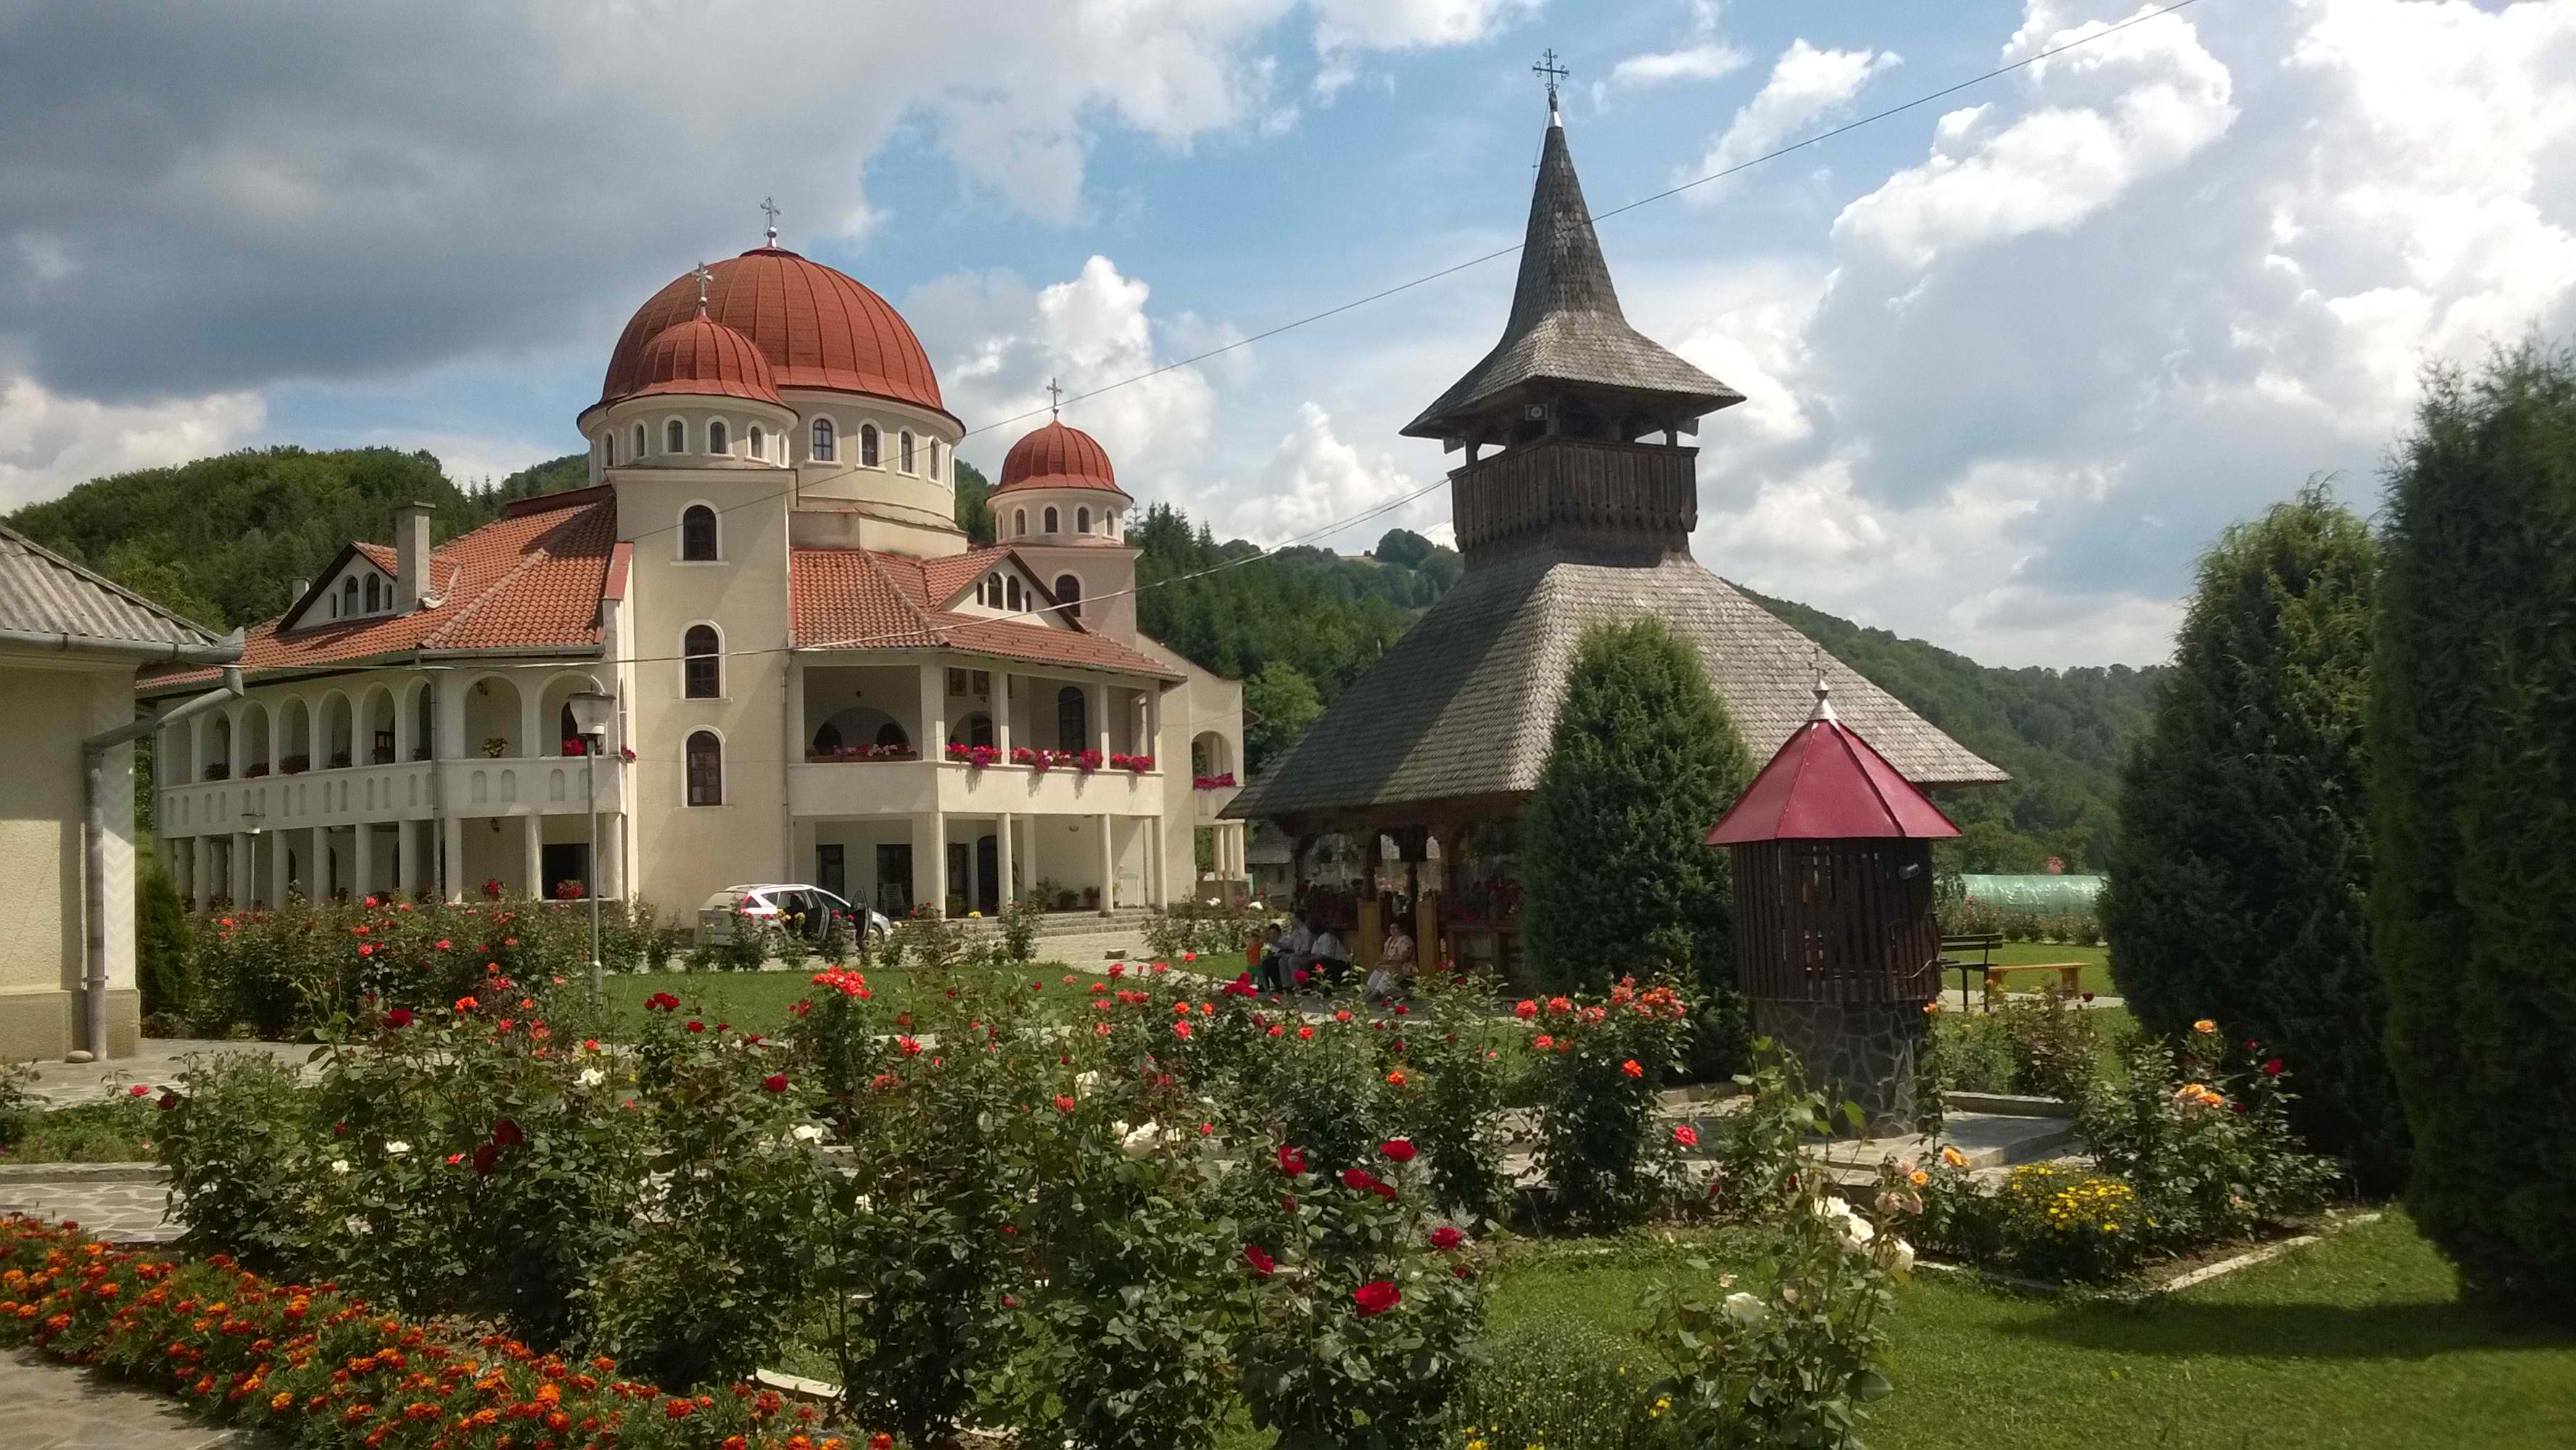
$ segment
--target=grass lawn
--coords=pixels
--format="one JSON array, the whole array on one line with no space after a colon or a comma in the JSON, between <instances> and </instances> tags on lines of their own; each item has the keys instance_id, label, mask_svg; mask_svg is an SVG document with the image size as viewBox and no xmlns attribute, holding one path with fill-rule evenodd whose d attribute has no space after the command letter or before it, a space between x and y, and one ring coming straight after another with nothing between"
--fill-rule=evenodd
<instances>
[{"instance_id":1,"label":"grass lawn","mask_svg":"<svg viewBox=\"0 0 2576 1450\"><path fill-rule=\"evenodd\" d=\"M145 1161L154 1158L147 1135L155 1116L150 1104L108 1101L80 1104L29 1114L21 1140L0 1153L0 1164L36 1164Z\"/></svg>"},{"instance_id":2,"label":"grass lawn","mask_svg":"<svg viewBox=\"0 0 2576 1450\"><path fill-rule=\"evenodd\" d=\"M818 960L805 969L755 972L714 971L617 974L606 979L605 994L612 1009L635 1012L656 992L667 992L680 999L685 1009L753 1031L771 1033L789 1021L789 1006L814 994L811 977L823 967ZM1094 977L1074 972L1076 984L1068 989L1062 981L1070 969L1056 963L1031 963L1005 970L957 971L935 978L910 968L865 970L874 1001L896 1013L924 1007L951 986L1005 985L1023 991L1032 980L1044 984L1037 996L1056 1015L1068 1015Z\"/></svg>"},{"instance_id":3,"label":"grass lawn","mask_svg":"<svg viewBox=\"0 0 2576 1450\"><path fill-rule=\"evenodd\" d=\"M1892 1324L1894 1396L1878 1405L1862 1432L1874 1450L2060 1450L2064 1447L2280 1447L2565 1446L2576 1441L2576 1337L2504 1329L2458 1302L2453 1275L2401 1214L2195 1289L2141 1304L2024 1298L1924 1270L1904 1289ZM1558 1257L1499 1275L1491 1326L1572 1315L1617 1336L1635 1324L1635 1296L1657 1276L1659 1256L1677 1269L1685 1249L1658 1255L1624 1251L1589 1262Z\"/></svg>"},{"instance_id":4,"label":"grass lawn","mask_svg":"<svg viewBox=\"0 0 2576 1450\"><path fill-rule=\"evenodd\" d=\"M2079 979L2080 990L2106 994L2118 993L2107 968L2106 947L2044 942L2008 942L1994 951L1992 959L1995 965L2028 965L2079 962L2085 965ZM2009 989L2017 992L2034 991L2055 978L2047 974L2015 973L2006 979ZM1955 968L1943 972L1944 1003L1955 1008L1959 1004L1960 976ZM1982 1002L1982 984L1973 971L1969 978L1970 1003Z\"/></svg>"}]
</instances>

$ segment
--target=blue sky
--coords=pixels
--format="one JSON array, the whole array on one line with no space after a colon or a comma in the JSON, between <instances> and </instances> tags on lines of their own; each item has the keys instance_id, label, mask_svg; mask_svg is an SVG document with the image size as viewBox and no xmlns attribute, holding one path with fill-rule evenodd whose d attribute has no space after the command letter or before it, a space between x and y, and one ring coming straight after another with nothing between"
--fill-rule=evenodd
<instances>
[{"instance_id":1,"label":"blue sky","mask_svg":"<svg viewBox=\"0 0 2576 1450\"><path fill-rule=\"evenodd\" d=\"M1548 45L1566 61L1569 140L1596 212L2141 14L2134 2L1569 5L1562 0L1128 0L986 7L493 1L449 9L386 5L0 6L0 504L49 496L90 475L264 442L425 446L470 479L567 451L625 315L667 277L758 241L761 197L777 196L784 243L856 275L905 311L970 428L1034 407L1050 373L1087 390L1518 240L1544 109L1529 64ZM2576 5L2204 0L2044 63L1604 223L1603 240L1632 321L1750 396L1703 427L1701 559L1730 578L2003 664L2144 663L2164 656L2192 560L2218 530L2329 470L2367 507L2425 361L2473 359L2492 341L2576 329ZM1492 343L1513 277L1507 258L1067 410L1110 448L1132 490L1266 543L1298 536L1436 481L1443 458L1394 431ZM1447 497L1320 540L1357 551L1393 521L1441 534ZM964 455L990 466L1017 428L972 437Z\"/></svg>"}]
</instances>

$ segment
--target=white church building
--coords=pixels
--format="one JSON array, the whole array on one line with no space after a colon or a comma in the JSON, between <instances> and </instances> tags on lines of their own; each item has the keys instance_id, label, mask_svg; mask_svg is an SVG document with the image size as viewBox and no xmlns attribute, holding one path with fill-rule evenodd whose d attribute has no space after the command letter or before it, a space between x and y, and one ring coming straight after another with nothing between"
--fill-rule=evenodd
<instances>
[{"instance_id":1,"label":"white church building","mask_svg":"<svg viewBox=\"0 0 2576 1450\"><path fill-rule=\"evenodd\" d=\"M244 699L166 730L157 750L159 843L175 883L198 908L373 892L632 896L685 919L709 894L733 882L807 881L895 915L918 906L982 913L1042 883L1096 909L1161 903L1200 889L1199 832L1220 882L1244 876L1242 823L1219 820L1241 760L1241 691L1137 631L1129 497L1096 441L1056 420L1010 449L990 500L1003 542L976 549L953 520L953 450L962 435L917 336L889 304L852 278L772 243L673 280L636 311L611 353L600 398L577 419L589 446L591 486L515 502L500 520L433 547L426 507L405 509L391 543L353 541L280 615L247 632ZM138 686L148 700L202 691L206 670L166 669ZM604 749L586 755L575 698L608 716Z\"/></svg>"}]
</instances>

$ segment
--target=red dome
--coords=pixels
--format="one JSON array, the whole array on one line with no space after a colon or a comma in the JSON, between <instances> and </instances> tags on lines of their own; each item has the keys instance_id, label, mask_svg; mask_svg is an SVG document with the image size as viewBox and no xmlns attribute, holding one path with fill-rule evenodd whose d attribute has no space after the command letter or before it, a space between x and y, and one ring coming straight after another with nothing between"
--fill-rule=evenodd
<instances>
[{"instance_id":1,"label":"red dome","mask_svg":"<svg viewBox=\"0 0 2576 1450\"><path fill-rule=\"evenodd\" d=\"M1006 454L994 493L1028 489L1086 489L1104 491L1127 497L1115 482L1114 471L1106 451L1090 435L1055 420L1023 437Z\"/></svg>"},{"instance_id":2,"label":"red dome","mask_svg":"<svg viewBox=\"0 0 2576 1450\"><path fill-rule=\"evenodd\" d=\"M935 374L916 336L898 313L878 294L844 274L783 249L764 246L709 266L706 316L749 339L769 364L777 388L830 390L890 399L946 413ZM602 403L639 393L650 380L642 370L648 341L697 315L699 291L695 274L684 274L663 287L632 316L614 349L603 384Z\"/></svg>"},{"instance_id":3,"label":"red dome","mask_svg":"<svg viewBox=\"0 0 2576 1450\"><path fill-rule=\"evenodd\" d=\"M624 396L663 394L717 395L751 399L785 406L777 391L772 366L756 346L739 332L705 316L695 316L656 333L636 355L631 387Z\"/></svg>"}]
</instances>

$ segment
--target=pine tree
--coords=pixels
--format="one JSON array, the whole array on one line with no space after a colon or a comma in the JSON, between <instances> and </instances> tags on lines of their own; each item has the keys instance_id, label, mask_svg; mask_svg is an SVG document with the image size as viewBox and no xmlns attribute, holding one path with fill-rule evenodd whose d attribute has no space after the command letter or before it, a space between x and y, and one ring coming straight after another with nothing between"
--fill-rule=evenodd
<instances>
[{"instance_id":1,"label":"pine tree","mask_svg":"<svg viewBox=\"0 0 2576 1450\"><path fill-rule=\"evenodd\" d=\"M1696 972L1705 986L1724 991L1734 984L1731 871L1725 854L1702 845L1703 836L1750 780L1756 764L1711 685L1696 650L1652 618L1587 631L1571 667L1548 758L1525 818L1524 907L1528 948L1548 981L1590 987L1629 973Z\"/></svg>"},{"instance_id":2,"label":"pine tree","mask_svg":"<svg viewBox=\"0 0 2576 1450\"><path fill-rule=\"evenodd\" d=\"M2576 1048L2576 642L2576 350L2528 342L2497 355L2474 377L2446 368L2428 369L2414 433L2401 443L2386 502L2385 556L2370 723L2378 866L2371 923L2390 992L2388 1051L2415 1135L2413 1214L2473 1291L2576 1322Z\"/></svg>"},{"instance_id":3,"label":"pine tree","mask_svg":"<svg viewBox=\"0 0 2576 1450\"><path fill-rule=\"evenodd\" d=\"M2232 526L2198 563L2198 584L2148 724L2124 771L2119 835L2101 905L2115 980L2141 1025L2155 1034L2179 1034L2208 1017L2233 1037L2257 1040L2294 1070L2294 1124L2315 1148L2348 1156L2365 1186L2388 1189L2404 1182L2408 1136L2381 1045L2387 998L2369 943L2370 823L2363 724L2371 667L2371 607L2379 564L2366 524L2314 482L2255 521Z\"/></svg>"}]
</instances>

